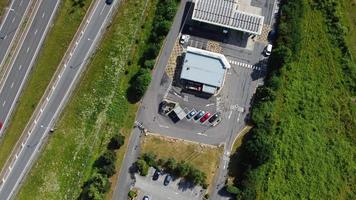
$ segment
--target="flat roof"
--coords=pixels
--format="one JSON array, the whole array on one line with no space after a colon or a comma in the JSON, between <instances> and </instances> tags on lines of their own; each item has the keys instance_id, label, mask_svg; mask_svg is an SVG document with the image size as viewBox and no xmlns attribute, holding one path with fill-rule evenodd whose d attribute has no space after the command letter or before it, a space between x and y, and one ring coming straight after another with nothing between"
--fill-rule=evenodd
<instances>
[{"instance_id":1,"label":"flat roof","mask_svg":"<svg viewBox=\"0 0 356 200\"><path fill-rule=\"evenodd\" d=\"M192 19L195 20L220 26L241 31L259 35L261 34L264 20L264 17L259 15L243 12L238 10L238 5L237 0L195 0L194 9Z\"/></svg>"},{"instance_id":2,"label":"flat roof","mask_svg":"<svg viewBox=\"0 0 356 200\"><path fill-rule=\"evenodd\" d=\"M181 79L183 79L200 83L211 86L218 87L222 87L224 79L226 69L231 67L225 64L226 59L223 55L203 50L191 47L188 47L185 56L181 74Z\"/></svg>"}]
</instances>

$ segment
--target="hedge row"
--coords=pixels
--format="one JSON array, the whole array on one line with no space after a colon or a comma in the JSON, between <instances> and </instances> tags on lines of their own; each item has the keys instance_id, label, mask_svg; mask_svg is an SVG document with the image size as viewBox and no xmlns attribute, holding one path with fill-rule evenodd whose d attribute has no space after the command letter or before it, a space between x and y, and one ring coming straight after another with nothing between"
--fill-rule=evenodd
<instances>
[{"instance_id":1,"label":"hedge row","mask_svg":"<svg viewBox=\"0 0 356 200\"><path fill-rule=\"evenodd\" d=\"M125 137L120 134L116 134L111 138L106 150L93 164L94 172L89 180L85 182L82 187L82 191L78 199L83 200L93 200L104 199L104 195L110 188L110 184L109 178L116 173L115 167L116 157L116 152L124 143Z\"/></svg>"}]
</instances>

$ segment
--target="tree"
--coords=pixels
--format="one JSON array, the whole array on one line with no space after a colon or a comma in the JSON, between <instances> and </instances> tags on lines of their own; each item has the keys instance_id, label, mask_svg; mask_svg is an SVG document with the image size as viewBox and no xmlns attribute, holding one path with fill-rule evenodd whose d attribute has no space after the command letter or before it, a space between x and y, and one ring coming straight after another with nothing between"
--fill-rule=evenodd
<instances>
[{"instance_id":1,"label":"tree","mask_svg":"<svg viewBox=\"0 0 356 200\"><path fill-rule=\"evenodd\" d=\"M177 163L175 159L173 158L168 158L165 164L165 168L170 171L173 172L175 169L177 165Z\"/></svg>"},{"instance_id":2,"label":"tree","mask_svg":"<svg viewBox=\"0 0 356 200\"><path fill-rule=\"evenodd\" d=\"M111 150L115 150L120 148L124 143L125 138L122 134L118 133L119 134L116 134L111 138L107 148Z\"/></svg>"},{"instance_id":3,"label":"tree","mask_svg":"<svg viewBox=\"0 0 356 200\"><path fill-rule=\"evenodd\" d=\"M89 180L85 182L80 195L79 199L86 200L96 200L103 199L103 194L108 191L110 187L110 183L107 177L102 175L98 173L96 173L92 175L92 176Z\"/></svg>"},{"instance_id":4,"label":"tree","mask_svg":"<svg viewBox=\"0 0 356 200\"><path fill-rule=\"evenodd\" d=\"M175 170L177 175L181 177L186 177L189 173L192 168L193 167L189 164L183 161L182 161L178 163Z\"/></svg>"},{"instance_id":5,"label":"tree","mask_svg":"<svg viewBox=\"0 0 356 200\"><path fill-rule=\"evenodd\" d=\"M199 170L195 168L192 168L189 173L188 176L189 179L196 185L200 184L201 185L205 184L206 182L206 176L204 172L202 172Z\"/></svg>"},{"instance_id":6,"label":"tree","mask_svg":"<svg viewBox=\"0 0 356 200\"><path fill-rule=\"evenodd\" d=\"M128 193L128 197L131 199L135 199L133 198L137 197L137 192L135 190L130 190Z\"/></svg>"},{"instance_id":7,"label":"tree","mask_svg":"<svg viewBox=\"0 0 356 200\"><path fill-rule=\"evenodd\" d=\"M149 153L144 153L142 157L148 165L152 167L156 167L157 165L156 159L157 155L156 155L152 152L147 152Z\"/></svg>"},{"instance_id":8,"label":"tree","mask_svg":"<svg viewBox=\"0 0 356 200\"><path fill-rule=\"evenodd\" d=\"M142 98L146 91L151 81L151 75L149 70L147 69L143 69L141 68L137 73L133 79L132 84L128 91L128 97L131 102L136 102L140 100Z\"/></svg>"},{"instance_id":9,"label":"tree","mask_svg":"<svg viewBox=\"0 0 356 200\"><path fill-rule=\"evenodd\" d=\"M149 167L145 161L146 160L140 159L136 161L136 165L138 169L140 175L142 176L146 176L148 173L148 171Z\"/></svg>"},{"instance_id":10,"label":"tree","mask_svg":"<svg viewBox=\"0 0 356 200\"><path fill-rule=\"evenodd\" d=\"M101 168L103 166L113 164L111 163L115 163L116 159L116 154L115 152L111 150L108 150L103 153L105 154L103 154L96 160L94 165L96 166L94 167Z\"/></svg>"},{"instance_id":11,"label":"tree","mask_svg":"<svg viewBox=\"0 0 356 200\"><path fill-rule=\"evenodd\" d=\"M226 187L226 191L232 194L236 195L240 193L240 192L239 188L236 187L232 185L227 185Z\"/></svg>"},{"instance_id":12,"label":"tree","mask_svg":"<svg viewBox=\"0 0 356 200\"><path fill-rule=\"evenodd\" d=\"M150 69L154 69L153 68L155 64L155 59L149 59L151 60L146 60L144 63L144 68Z\"/></svg>"}]
</instances>

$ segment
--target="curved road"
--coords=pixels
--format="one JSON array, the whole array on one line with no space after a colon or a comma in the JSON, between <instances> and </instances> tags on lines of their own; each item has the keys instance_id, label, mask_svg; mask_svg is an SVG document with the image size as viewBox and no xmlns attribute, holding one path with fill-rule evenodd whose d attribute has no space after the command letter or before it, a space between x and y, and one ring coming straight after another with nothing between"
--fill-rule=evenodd
<instances>
[{"instance_id":1,"label":"curved road","mask_svg":"<svg viewBox=\"0 0 356 200\"><path fill-rule=\"evenodd\" d=\"M43 103L39 106L38 113L34 113L34 121L30 122L30 129L20 148L20 152L16 154L9 167L6 171L4 177L0 177L0 200L6 200L10 199L15 195L21 181L25 175L30 169L33 162L38 154L43 141L46 137L54 122L63 108L70 95L70 93L73 89L86 62L89 57L94 51L94 49L100 37L106 26L116 5L118 5L119 1L115 1L110 5L105 4L105 1L96 1L93 9L90 14L79 37L75 43L74 49L70 49L69 59L64 62L64 66L60 66L60 71L56 78L53 80L53 84L45 94ZM55 0L47 1L45 2L52 2Z\"/></svg>"},{"instance_id":2,"label":"curved road","mask_svg":"<svg viewBox=\"0 0 356 200\"><path fill-rule=\"evenodd\" d=\"M11 64L10 69L5 78L4 83L0 89L0 120L3 124L3 127L0 131L0 138L4 130L7 122L16 103L19 95L26 80L27 76L31 69L43 41L47 32L54 14L58 6L60 0L42 0L27 32L21 46L17 51ZM27 1L29 0L22 0Z\"/></svg>"},{"instance_id":3,"label":"curved road","mask_svg":"<svg viewBox=\"0 0 356 200\"><path fill-rule=\"evenodd\" d=\"M0 26L0 66L2 65L11 47L14 38L17 32L19 26L24 18L26 12L29 7L31 1L29 0L13 0L7 11L3 22Z\"/></svg>"}]
</instances>

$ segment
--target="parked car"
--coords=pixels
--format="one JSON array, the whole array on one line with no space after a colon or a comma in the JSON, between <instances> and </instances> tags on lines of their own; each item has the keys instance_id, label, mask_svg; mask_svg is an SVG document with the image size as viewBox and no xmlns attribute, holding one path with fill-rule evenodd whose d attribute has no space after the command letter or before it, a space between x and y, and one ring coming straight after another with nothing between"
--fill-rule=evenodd
<instances>
[{"instance_id":1,"label":"parked car","mask_svg":"<svg viewBox=\"0 0 356 200\"><path fill-rule=\"evenodd\" d=\"M271 54L272 48L272 44L268 44L265 49L265 55L268 56Z\"/></svg>"},{"instance_id":2,"label":"parked car","mask_svg":"<svg viewBox=\"0 0 356 200\"><path fill-rule=\"evenodd\" d=\"M186 117L187 119L191 119L195 114L196 116L196 112L197 111L193 110L189 112Z\"/></svg>"},{"instance_id":3,"label":"parked car","mask_svg":"<svg viewBox=\"0 0 356 200\"><path fill-rule=\"evenodd\" d=\"M215 126L219 124L221 121L221 117L220 117L217 119L212 123L211 122L211 126Z\"/></svg>"},{"instance_id":4,"label":"parked car","mask_svg":"<svg viewBox=\"0 0 356 200\"><path fill-rule=\"evenodd\" d=\"M105 0L106 4L111 5L113 2L113 0L106 0L106 2Z\"/></svg>"},{"instance_id":5,"label":"parked car","mask_svg":"<svg viewBox=\"0 0 356 200\"><path fill-rule=\"evenodd\" d=\"M161 173L157 168L154 173L152 178L153 180L157 180L159 177L159 176Z\"/></svg>"},{"instance_id":6,"label":"parked car","mask_svg":"<svg viewBox=\"0 0 356 200\"><path fill-rule=\"evenodd\" d=\"M168 174L165 178L164 182L164 186L167 186L170 182L172 179L173 178L169 175Z\"/></svg>"},{"instance_id":7,"label":"parked car","mask_svg":"<svg viewBox=\"0 0 356 200\"><path fill-rule=\"evenodd\" d=\"M213 123L215 121L220 117L220 113L216 113L213 115L212 116L208 121L209 123Z\"/></svg>"},{"instance_id":8,"label":"parked car","mask_svg":"<svg viewBox=\"0 0 356 200\"><path fill-rule=\"evenodd\" d=\"M204 123L211 115L211 113L207 112L200 120L201 123Z\"/></svg>"},{"instance_id":9,"label":"parked car","mask_svg":"<svg viewBox=\"0 0 356 200\"><path fill-rule=\"evenodd\" d=\"M198 113L194 118L194 120L197 120L204 116L205 112L206 111L199 111Z\"/></svg>"},{"instance_id":10,"label":"parked car","mask_svg":"<svg viewBox=\"0 0 356 200\"><path fill-rule=\"evenodd\" d=\"M149 200L151 199L147 196L145 196L144 195L143 200Z\"/></svg>"}]
</instances>

